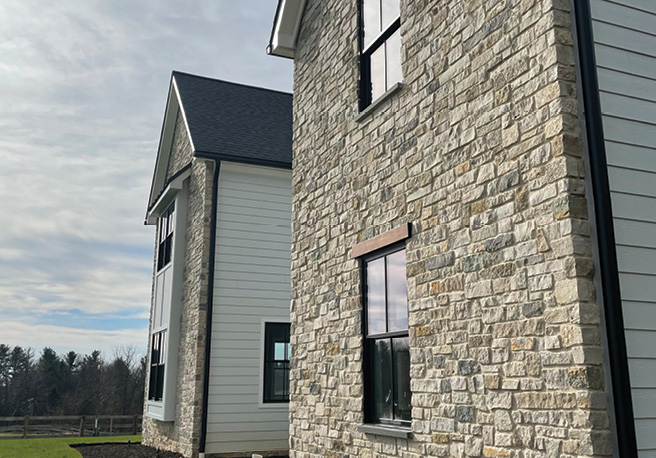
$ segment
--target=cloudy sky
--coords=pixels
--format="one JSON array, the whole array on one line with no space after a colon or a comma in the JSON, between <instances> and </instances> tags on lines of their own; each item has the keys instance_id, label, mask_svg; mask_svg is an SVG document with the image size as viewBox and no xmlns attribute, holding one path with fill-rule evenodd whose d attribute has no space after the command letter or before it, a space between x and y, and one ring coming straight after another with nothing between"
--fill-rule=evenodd
<instances>
[{"instance_id":1,"label":"cloudy sky","mask_svg":"<svg viewBox=\"0 0 656 458\"><path fill-rule=\"evenodd\" d=\"M142 225L172 69L253 85L291 91L292 61L265 55L277 0L63 0L55 2L36 0L2 0L0 8L0 343L33 347L38 353L44 346L87 353L96 348L109 355L117 345L136 345L144 353L146 348L155 228Z\"/></svg>"}]
</instances>

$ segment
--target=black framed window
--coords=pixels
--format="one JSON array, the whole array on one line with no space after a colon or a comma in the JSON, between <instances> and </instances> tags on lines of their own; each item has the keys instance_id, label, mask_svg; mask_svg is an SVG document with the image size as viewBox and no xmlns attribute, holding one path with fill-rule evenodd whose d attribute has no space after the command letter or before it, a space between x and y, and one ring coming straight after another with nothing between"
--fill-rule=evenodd
<instances>
[{"instance_id":1,"label":"black framed window","mask_svg":"<svg viewBox=\"0 0 656 458\"><path fill-rule=\"evenodd\" d=\"M171 256L173 240L175 208L175 204L172 204L161 216L159 220L158 235L158 247L157 268L158 272L160 270L171 262Z\"/></svg>"},{"instance_id":2,"label":"black framed window","mask_svg":"<svg viewBox=\"0 0 656 458\"><path fill-rule=\"evenodd\" d=\"M360 0L360 66L361 74L360 97L360 109L363 110L395 84L402 81L401 58L400 13L400 0Z\"/></svg>"},{"instance_id":3,"label":"black framed window","mask_svg":"<svg viewBox=\"0 0 656 458\"><path fill-rule=\"evenodd\" d=\"M150 367L148 398L150 400L161 401L163 396L163 390L166 354L166 331L165 330L153 334L151 344Z\"/></svg>"},{"instance_id":4,"label":"black framed window","mask_svg":"<svg viewBox=\"0 0 656 458\"><path fill-rule=\"evenodd\" d=\"M406 277L406 248L386 250L364 258L365 299L364 334L365 356L364 360L365 392L365 422L370 423L379 423L410 427L411 417L410 363L408 328L407 284Z\"/></svg>"},{"instance_id":5,"label":"black framed window","mask_svg":"<svg viewBox=\"0 0 656 458\"><path fill-rule=\"evenodd\" d=\"M267 322L265 326L264 353L264 375L263 398L263 403L276 403L289 402L289 379L290 357L290 323L281 323Z\"/></svg>"}]
</instances>

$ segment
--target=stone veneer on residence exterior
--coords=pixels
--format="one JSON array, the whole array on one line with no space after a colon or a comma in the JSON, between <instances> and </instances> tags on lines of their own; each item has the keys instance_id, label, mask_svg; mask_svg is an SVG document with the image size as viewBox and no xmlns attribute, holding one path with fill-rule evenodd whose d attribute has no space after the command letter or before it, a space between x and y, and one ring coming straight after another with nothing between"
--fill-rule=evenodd
<instances>
[{"instance_id":1,"label":"stone veneer on residence exterior","mask_svg":"<svg viewBox=\"0 0 656 458\"><path fill-rule=\"evenodd\" d=\"M193 160L193 154L182 116L178 113L169 167L167 171L167 179L191 162L191 170L188 207L185 236L184 287L181 317L180 342L178 353L178 368L175 422L159 422L144 415L143 430L143 443L150 446L180 452L186 457L197 456L200 442L205 344L208 277L210 244L213 162Z\"/></svg>"},{"instance_id":2,"label":"stone veneer on residence exterior","mask_svg":"<svg viewBox=\"0 0 656 458\"><path fill-rule=\"evenodd\" d=\"M600 311L594 297L592 252L586 204L569 0L401 0L403 89L358 122L358 60L357 1L348 0L307 0L295 56L292 281L291 457L493 456L506 457L606 456L612 453L600 340ZM357 432L363 421L362 326L362 287L359 261L350 258L352 246L408 222L412 223L413 235L407 241L407 274L410 322L412 413L412 438L400 439Z\"/></svg>"}]
</instances>

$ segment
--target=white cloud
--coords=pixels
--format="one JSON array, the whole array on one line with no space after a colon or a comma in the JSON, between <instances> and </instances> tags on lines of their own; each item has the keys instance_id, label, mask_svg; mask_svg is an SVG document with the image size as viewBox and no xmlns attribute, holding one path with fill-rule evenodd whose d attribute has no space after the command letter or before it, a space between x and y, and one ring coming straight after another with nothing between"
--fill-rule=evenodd
<instances>
[{"instance_id":1,"label":"white cloud","mask_svg":"<svg viewBox=\"0 0 656 458\"><path fill-rule=\"evenodd\" d=\"M182 3L171 0L52 2L37 0L4 0L0 6L0 215L0 315L6 318L11 312L16 326L11 335L34 347L47 344L45 336L56 337L55 327L40 328L50 313L74 309L97 315L129 312L147 317L151 290L154 228L142 226L171 72L175 69L244 83L285 90L291 89L291 62L265 56L276 1L262 0L245 2L197 0ZM1 344L10 330L4 320L0 333ZM114 339L130 338L132 332L113 334ZM80 336L80 330L69 335Z\"/></svg>"}]
</instances>

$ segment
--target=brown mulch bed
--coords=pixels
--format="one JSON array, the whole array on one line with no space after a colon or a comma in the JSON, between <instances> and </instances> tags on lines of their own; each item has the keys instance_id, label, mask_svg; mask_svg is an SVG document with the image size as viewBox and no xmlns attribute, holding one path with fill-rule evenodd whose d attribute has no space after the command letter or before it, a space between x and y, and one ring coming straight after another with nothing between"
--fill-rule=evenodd
<instances>
[{"instance_id":1,"label":"brown mulch bed","mask_svg":"<svg viewBox=\"0 0 656 458\"><path fill-rule=\"evenodd\" d=\"M71 445L85 458L182 458L182 455L167 451L159 451L154 448L139 444L109 444L75 444Z\"/></svg>"}]
</instances>

